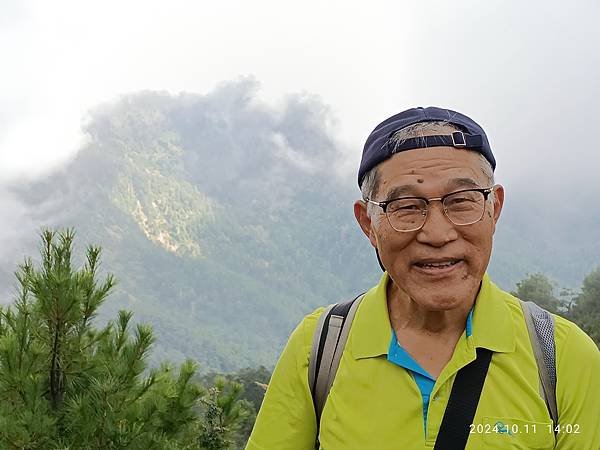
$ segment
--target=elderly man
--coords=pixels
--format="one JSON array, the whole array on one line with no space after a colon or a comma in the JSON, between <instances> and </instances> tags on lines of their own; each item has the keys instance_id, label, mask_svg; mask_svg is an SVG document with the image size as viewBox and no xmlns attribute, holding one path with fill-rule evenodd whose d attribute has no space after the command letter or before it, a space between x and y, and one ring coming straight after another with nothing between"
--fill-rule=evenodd
<instances>
[{"instance_id":1,"label":"elderly man","mask_svg":"<svg viewBox=\"0 0 600 450\"><path fill-rule=\"evenodd\" d=\"M322 414L307 374L321 335L315 333L323 307L304 318L291 337L276 366L247 448L272 450L347 449L555 449L600 450L600 385L594 377L600 375L600 354L594 342L573 323L541 311L550 320L544 328L528 328L524 304L492 283L486 273L492 249L492 240L505 198L504 187L494 183L495 160L483 129L471 119L459 113L439 108L416 108L394 115L377 126L365 143L358 179L363 199L353 204L356 220L375 249L384 272L378 284L359 299L345 339L340 342L340 363L335 363ZM544 398L541 384L556 402ZM319 352L319 368L323 360L331 357Z\"/></svg>"}]
</instances>

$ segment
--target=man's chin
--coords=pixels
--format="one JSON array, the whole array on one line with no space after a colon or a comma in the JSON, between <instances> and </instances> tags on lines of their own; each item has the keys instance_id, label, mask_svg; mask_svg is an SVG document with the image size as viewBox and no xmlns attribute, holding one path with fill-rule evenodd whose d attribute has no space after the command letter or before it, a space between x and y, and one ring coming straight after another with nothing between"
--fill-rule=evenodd
<instances>
[{"instance_id":1,"label":"man's chin","mask_svg":"<svg viewBox=\"0 0 600 450\"><path fill-rule=\"evenodd\" d=\"M412 300L420 306L431 311L449 311L454 309L461 308L468 304L471 305L474 299L471 286L464 286L464 280L459 288L452 283L443 287L433 287L430 289L415 289L411 292L407 292Z\"/></svg>"},{"instance_id":2,"label":"man's chin","mask_svg":"<svg viewBox=\"0 0 600 450\"><path fill-rule=\"evenodd\" d=\"M454 298L443 297L435 296L429 296L426 295L422 296L414 297L411 299L421 307L429 311L450 311L459 308L464 305L464 301Z\"/></svg>"}]
</instances>

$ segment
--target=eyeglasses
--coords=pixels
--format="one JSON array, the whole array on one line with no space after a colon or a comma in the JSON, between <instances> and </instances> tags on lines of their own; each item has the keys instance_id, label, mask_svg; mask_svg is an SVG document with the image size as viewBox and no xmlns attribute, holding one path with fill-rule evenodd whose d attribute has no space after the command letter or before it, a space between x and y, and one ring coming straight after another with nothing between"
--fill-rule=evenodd
<instances>
[{"instance_id":1,"label":"eyeglasses","mask_svg":"<svg viewBox=\"0 0 600 450\"><path fill-rule=\"evenodd\" d=\"M392 228L397 231L402 232L416 231L422 228L426 222L430 201L440 201L446 216L452 223L458 226L470 225L481 220L485 211L485 205L489 195L493 191L493 187L487 188L467 189L453 192L437 198L405 197L378 202L365 198L366 202L376 205L382 208Z\"/></svg>"}]
</instances>

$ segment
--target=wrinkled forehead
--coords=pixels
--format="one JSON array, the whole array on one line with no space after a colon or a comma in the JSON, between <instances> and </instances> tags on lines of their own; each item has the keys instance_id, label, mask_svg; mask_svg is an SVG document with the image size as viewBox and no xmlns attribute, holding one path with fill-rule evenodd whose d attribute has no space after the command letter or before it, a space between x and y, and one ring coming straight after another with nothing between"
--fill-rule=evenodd
<instances>
[{"instance_id":1,"label":"wrinkled forehead","mask_svg":"<svg viewBox=\"0 0 600 450\"><path fill-rule=\"evenodd\" d=\"M491 175L491 170L485 158L479 152L451 147L433 147L428 148L408 150L396 154L377 165L379 187L378 191L386 196L421 195L426 191L446 192L461 189L489 187Z\"/></svg>"}]
</instances>

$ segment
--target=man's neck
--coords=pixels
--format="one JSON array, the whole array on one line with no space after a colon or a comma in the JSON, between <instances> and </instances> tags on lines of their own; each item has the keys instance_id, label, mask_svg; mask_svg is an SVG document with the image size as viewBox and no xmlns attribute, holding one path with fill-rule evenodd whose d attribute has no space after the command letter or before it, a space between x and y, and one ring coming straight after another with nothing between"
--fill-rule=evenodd
<instances>
[{"instance_id":1,"label":"man's neck","mask_svg":"<svg viewBox=\"0 0 600 450\"><path fill-rule=\"evenodd\" d=\"M395 286L390 278L387 288L388 310L391 325L401 346L410 354L415 361L433 377L437 378L452 357L456 346L465 328L467 317L474 301L472 301L451 310L442 311L428 310L420 305L405 292Z\"/></svg>"},{"instance_id":2,"label":"man's neck","mask_svg":"<svg viewBox=\"0 0 600 450\"><path fill-rule=\"evenodd\" d=\"M403 332L416 333L424 336L437 337L443 338L449 336L460 336L464 330L468 314L473 305L474 299L470 302L466 302L459 307L449 310L428 310L420 305L405 292L397 287L390 278L387 287L388 311L391 325L398 334Z\"/></svg>"}]
</instances>

